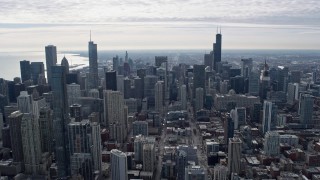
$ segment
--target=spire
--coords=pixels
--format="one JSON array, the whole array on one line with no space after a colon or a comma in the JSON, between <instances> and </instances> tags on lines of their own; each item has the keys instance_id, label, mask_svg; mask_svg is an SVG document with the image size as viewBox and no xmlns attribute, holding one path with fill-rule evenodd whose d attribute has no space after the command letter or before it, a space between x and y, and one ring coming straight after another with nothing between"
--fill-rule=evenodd
<instances>
[{"instance_id":1,"label":"spire","mask_svg":"<svg viewBox=\"0 0 320 180\"><path fill-rule=\"evenodd\" d=\"M91 41L91 29L90 31L90 43Z\"/></svg>"},{"instance_id":2,"label":"spire","mask_svg":"<svg viewBox=\"0 0 320 180\"><path fill-rule=\"evenodd\" d=\"M221 25L220 27L220 35L221 33Z\"/></svg>"},{"instance_id":3,"label":"spire","mask_svg":"<svg viewBox=\"0 0 320 180\"><path fill-rule=\"evenodd\" d=\"M218 35L218 30L219 26L217 26L217 32L216 32Z\"/></svg>"}]
</instances>

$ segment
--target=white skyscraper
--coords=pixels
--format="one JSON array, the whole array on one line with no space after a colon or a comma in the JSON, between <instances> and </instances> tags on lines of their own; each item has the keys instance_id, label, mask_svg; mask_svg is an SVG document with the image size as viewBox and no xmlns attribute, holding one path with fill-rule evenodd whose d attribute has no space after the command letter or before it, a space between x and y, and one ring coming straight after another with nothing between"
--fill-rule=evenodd
<instances>
[{"instance_id":1,"label":"white skyscraper","mask_svg":"<svg viewBox=\"0 0 320 180\"><path fill-rule=\"evenodd\" d=\"M81 95L80 86L79 84L71 83L73 84L68 84L67 87L68 101L68 105L70 106L74 104L79 104L79 98Z\"/></svg>"},{"instance_id":2,"label":"white skyscraper","mask_svg":"<svg viewBox=\"0 0 320 180\"><path fill-rule=\"evenodd\" d=\"M155 109L156 111L161 113L163 112L164 96L164 85L163 81L158 81L155 85Z\"/></svg>"},{"instance_id":3,"label":"white skyscraper","mask_svg":"<svg viewBox=\"0 0 320 180\"><path fill-rule=\"evenodd\" d=\"M241 151L242 141L238 138L229 138L228 151L228 165L229 173L238 173L238 175L240 171L240 167Z\"/></svg>"},{"instance_id":4,"label":"white skyscraper","mask_svg":"<svg viewBox=\"0 0 320 180\"><path fill-rule=\"evenodd\" d=\"M17 98L18 108L21 113L31 113L32 111L32 97L29 95L28 95L27 91L21 91L19 96Z\"/></svg>"},{"instance_id":5,"label":"white skyscraper","mask_svg":"<svg viewBox=\"0 0 320 180\"><path fill-rule=\"evenodd\" d=\"M23 150L23 154L25 166L25 169L26 173L35 175L38 173L41 156L42 155L41 150L39 126L38 118L33 118L32 114L25 113L22 118L21 125L22 142Z\"/></svg>"},{"instance_id":6,"label":"white skyscraper","mask_svg":"<svg viewBox=\"0 0 320 180\"><path fill-rule=\"evenodd\" d=\"M112 149L111 152L111 179L114 180L128 180L127 169L127 159L126 154L116 149Z\"/></svg>"},{"instance_id":7,"label":"white skyscraper","mask_svg":"<svg viewBox=\"0 0 320 180\"><path fill-rule=\"evenodd\" d=\"M195 97L196 95L195 102L195 107L196 111L198 111L202 109L203 109L204 101L204 97L203 99L204 95L204 92L203 88L196 88Z\"/></svg>"},{"instance_id":8,"label":"white skyscraper","mask_svg":"<svg viewBox=\"0 0 320 180\"><path fill-rule=\"evenodd\" d=\"M180 86L180 93L181 109L183 110L187 110L187 93L186 84L185 86L184 84Z\"/></svg>"},{"instance_id":9,"label":"white skyscraper","mask_svg":"<svg viewBox=\"0 0 320 180\"><path fill-rule=\"evenodd\" d=\"M280 152L280 136L278 132L274 131L267 131L265 135L264 147L264 151L266 155L271 156L278 156Z\"/></svg>"},{"instance_id":10,"label":"white skyscraper","mask_svg":"<svg viewBox=\"0 0 320 180\"><path fill-rule=\"evenodd\" d=\"M127 115L125 110L124 99L123 95L121 92L117 91L105 90L104 93L104 120L103 124L106 126L109 126L110 130L111 133L112 131L116 138L115 139L120 142L119 143L123 142L123 141L126 136L126 131L127 133L126 127L127 119L126 121Z\"/></svg>"}]
</instances>

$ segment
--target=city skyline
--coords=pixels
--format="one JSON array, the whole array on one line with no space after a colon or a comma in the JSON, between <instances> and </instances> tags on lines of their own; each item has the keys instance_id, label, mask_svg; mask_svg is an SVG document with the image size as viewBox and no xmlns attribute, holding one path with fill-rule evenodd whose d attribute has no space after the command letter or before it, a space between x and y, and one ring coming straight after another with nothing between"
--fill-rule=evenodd
<instances>
[{"instance_id":1,"label":"city skyline","mask_svg":"<svg viewBox=\"0 0 320 180\"><path fill-rule=\"evenodd\" d=\"M89 31L92 30L92 40L99 44L99 50L138 49L209 49L211 43L218 27L222 27L222 32L225 36L223 45L223 49L319 49L320 44L315 37L320 35L320 16L319 12L320 2L313 0L303 1L299 0L291 1L287 0L283 1L231 1L226 2L219 0L212 2L206 0L198 1L193 0L185 1L178 1L168 0L164 2L142 0L137 2L123 1L119 2L111 0L107 2L71 1L66 2L56 1L49 3L32 0L26 2L6 1L0 5L1 9L0 16L2 20L0 24L1 51L28 51L32 50L39 51L44 45L53 44L63 51L78 50L86 50L85 43L89 41Z\"/></svg>"}]
</instances>

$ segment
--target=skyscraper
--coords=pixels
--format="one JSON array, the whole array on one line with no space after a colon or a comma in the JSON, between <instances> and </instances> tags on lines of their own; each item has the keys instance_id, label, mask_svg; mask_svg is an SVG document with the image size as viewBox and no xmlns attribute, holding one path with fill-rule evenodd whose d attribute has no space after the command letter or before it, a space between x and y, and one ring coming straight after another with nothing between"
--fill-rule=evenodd
<instances>
[{"instance_id":1,"label":"skyscraper","mask_svg":"<svg viewBox=\"0 0 320 180\"><path fill-rule=\"evenodd\" d=\"M299 90L299 84L297 83L290 83L288 84L287 97L287 103L291 105L293 105L295 102L296 101L298 100Z\"/></svg>"},{"instance_id":2,"label":"skyscraper","mask_svg":"<svg viewBox=\"0 0 320 180\"><path fill-rule=\"evenodd\" d=\"M110 72L106 72L105 74L106 90L110 90L117 91L117 72L115 71L108 71Z\"/></svg>"},{"instance_id":3,"label":"skyscraper","mask_svg":"<svg viewBox=\"0 0 320 180\"><path fill-rule=\"evenodd\" d=\"M51 85L52 80L51 82L52 72L51 67L56 65L57 61L57 53L56 46L50 45L49 45L45 47L46 61L47 78L47 83Z\"/></svg>"},{"instance_id":4,"label":"skyscraper","mask_svg":"<svg viewBox=\"0 0 320 180\"><path fill-rule=\"evenodd\" d=\"M111 174L112 180L128 180L127 171L127 158L126 154L116 149L112 149L111 152Z\"/></svg>"},{"instance_id":5,"label":"skyscraper","mask_svg":"<svg viewBox=\"0 0 320 180\"><path fill-rule=\"evenodd\" d=\"M160 113L164 112L163 111L164 99L164 90L163 81L158 81L155 85L155 110Z\"/></svg>"},{"instance_id":6,"label":"skyscraper","mask_svg":"<svg viewBox=\"0 0 320 180\"><path fill-rule=\"evenodd\" d=\"M255 71L251 71L251 73L249 75L249 86L248 90L249 94L255 96L259 96L260 90L259 91L260 85L259 73Z\"/></svg>"},{"instance_id":7,"label":"skyscraper","mask_svg":"<svg viewBox=\"0 0 320 180\"><path fill-rule=\"evenodd\" d=\"M266 62L265 61L264 68L261 72L260 79L260 96L261 100L263 100L267 99L267 93L270 89L270 81L269 68Z\"/></svg>"},{"instance_id":8,"label":"skyscraper","mask_svg":"<svg viewBox=\"0 0 320 180\"><path fill-rule=\"evenodd\" d=\"M196 88L195 101L195 110L198 111L202 109L203 109L204 101L204 89L199 87L200 88Z\"/></svg>"},{"instance_id":9,"label":"skyscraper","mask_svg":"<svg viewBox=\"0 0 320 180\"><path fill-rule=\"evenodd\" d=\"M97 48L97 44L96 44L92 41L91 40L91 34L90 36L90 40L88 44L89 54L89 72L88 85L88 89L97 89L98 87L98 61Z\"/></svg>"},{"instance_id":10,"label":"skyscraper","mask_svg":"<svg viewBox=\"0 0 320 180\"><path fill-rule=\"evenodd\" d=\"M204 93L204 95L206 91L205 90L205 66L203 65L194 65L193 68L193 97L195 97L195 92L197 88L203 88Z\"/></svg>"},{"instance_id":11,"label":"skyscraper","mask_svg":"<svg viewBox=\"0 0 320 180\"><path fill-rule=\"evenodd\" d=\"M44 66L43 62L31 62L30 66L31 68L31 77L33 81L33 84L39 84L39 77L40 75L44 75Z\"/></svg>"},{"instance_id":12,"label":"skyscraper","mask_svg":"<svg viewBox=\"0 0 320 180\"><path fill-rule=\"evenodd\" d=\"M217 72L217 63L221 62L221 58L222 42L222 38L221 29L219 34L218 32L216 35L216 43L214 45L214 68Z\"/></svg>"},{"instance_id":13,"label":"skyscraper","mask_svg":"<svg viewBox=\"0 0 320 180\"><path fill-rule=\"evenodd\" d=\"M264 135L267 131L273 130L276 125L277 115L277 106L273 102L265 100L263 106L263 114L262 131Z\"/></svg>"},{"instance_id":14,"label":"skyscraper","mask_svg":"<svg viewBox=\"0 0 320 180\"><path fill-rule=\"evenodd\" d=\"M48 107L44 107L40 109L39 123L40 135L41 147L42 153L47 152L51 153L53 149L53 133L52 129L53 127L52 116L52 112L50 108Z\"/></svg>"},{"instance_id":15,"label":"skyscraper","mask_svg":"<svg viewBox=\"0 0 320 180\"><path fill-rule=\"evenodd\" d=\"M91 122L91 126L92 140L92 153L94 166L94 170L99 170L101 174L102 164L102 155L101 150L102 152L101 142L100 125L99 123L95 122Z\"/></svg>"},{"instance_id":16,"label":"skyscraper","mask_svg":"<svg viewBox=\"0 0 320 180\"><path fill-rule=\"evenodd\" d=\"M229 173L235 173L239 174L240 172L240 167L241 151L242 141L238 138L231 138L229 139L228 150L228 165Z\"/></svg>"},{"instance_id":17,"label":"skyscraper","mask_svg":"<svg viewBox=\"0 0 320 180\"><path fill-rule=\"evenodd\" d=\"M52 66L51 70L52 72L51 86L53 93L53 124L55 144L56 153L56 157L58 169L58 177L62 178L68 175L70 171L69 162L69 151L67 147L68 143L67 135L66 128L70 120L68 115L69 113L69 108L67 100L68 100L66 85L66 81L65 66Z\"/></svg>"},{"instance_id":18,"label":"skyscraper","mask_svg":"<svg viewBox=\"0 0 320 180\"><path fill-rule=\"evenodd\" d=\"M65 56L64 56L62 60L61 61L61 66L64 66L66 71L66 74L69 74L69 63Z\"/></svg>"},{"instance_id":19,"label":"skyscraper","mask_svg":"<svg viewBox=\"0 0 320 180\"><path fill-rule=\"evenodd\" d=\"M143 169L144 171L153 172L155 168L155 148L154 144L144 144L143 147Z\"/></svg>"},{"instance_id":20,"label":"skyscraper","mask_svg":"<svg viewBox=\"0 0 320 180\"><path fill-rule=\"evenodd\" d=\"M22 140L21 127L21 123L23 115L21 112L17 111L14 112L10 114L12 115L9 115L8 119L10 130L11 144L12 150L13 162L23 163L23 155Z\"/></svg>"},{"instance_id":21,"label":"skyscraper","mask_svg":"<svg viewBox=\"0 0 320 180\"><path fill-rule=\"evenodd\" d=\"M21 78L22 82L24 82L31 79L31 72L30 61L24 60L22 61L20 61L20 68Z\"/></svg>"},{"instance_id":22,"label":"skyscraper","mask_svg":"<svg viewBox=\"0 0 320 180\"><path fill-rule=\"evenodd\" d=\"M41 157L42 153L41 152L41 145L40 140L39 123L38 118L34 118L32 114L26 113L24 113L22 118L21 125L21 134L23 134L22 139L23 154L25 166L25 173L30 174L37 175L38 173Z\"/></svg>"},{"instance_id":23,"label":"skyscraper","mask_svg":"<svg viewBox=\"0 0 320 180\"><path fill-rule=\"evenodd\" d=\"M302 127L306 128L313 124L313 111L314 97L312 95L306 94L301 94L300 97L299 111L300 113L300 123L304 126Z\"/></svg>"},{"instance_id":24,"label":"skyscraper","mask_svg":"<svg viewBox=\"0 0 320 180\"><path fill-rule=\"evenodd\" d=\"M245 78L248 78L250 76L253 66L253 62L252 58L247 58L249 59L241 59L242 65L241 71L241 75Z\"/></svg>"},{"instance_id":25,"label":"skyscraper","mask_svg":"<svg viewBox=\"0 0 320 180\"><path fill-rule=\"evenodd\" d=\"M228 178L227 179L228 175L228 168L225 166L221 165L217 165L215 166L214 167L214 176L213 180L227 180Z\"/></svg>"},{"instance_id":26,"label":"skyscraper","mask_svg":"<svg viewBox=\"0 0 320 180\"><path fill-rule=\"evenodd\" d=\"M68 106L70 106L74 104L78 104L80 102L79 99L81 97L81 93L80 86L79 84L71 83L73 84L68 84L67 87L68 102Z\"/></svg>"},{"instance_id":27,"label":"skyscraper","mask_svg":"<svg viewBox=\"0 0 320 180\"><path fill-rule=\"evenodd\" d=\"M31 113L32 111L32 99L30 95L28 95L27 91L21 91L20 93L20 97L19 95L17 99L18 107L19 111L22 113Z\"/></svg>"},{"instance_id":28,"label":"skyscraper","mask_svg":"<svg viewBox=\"0 0 320 180\"><path fill-rule=\"evenodd\" d=\"M280 136L278 132L274 131L267 131L265 135L264 147L264 151L267 156L278 156L280 153Z\"/></svg>"},{"instance_id":29,"label":"skyscraper","mask_svg":"<svg viewBox=\"0 0 320 180\"><path fill-rule=\"evenodd\" d=\"M148 122L146 121L136 121L132 123L133 136L135 136L140 135L140 134L144 136L148 136L149 135L148 132Z\"/></svg>"},{"instance_id":30,"label":"skyscraper","mask_svg":"<svg viewBox=\"0 0 320 180\"><path fill-rule=\"evenodd\" d=\"M187 110L187 90L186 85L181 85L180 88L180 93L181 109L183 110Z\"/></svg>"}]
</instances>

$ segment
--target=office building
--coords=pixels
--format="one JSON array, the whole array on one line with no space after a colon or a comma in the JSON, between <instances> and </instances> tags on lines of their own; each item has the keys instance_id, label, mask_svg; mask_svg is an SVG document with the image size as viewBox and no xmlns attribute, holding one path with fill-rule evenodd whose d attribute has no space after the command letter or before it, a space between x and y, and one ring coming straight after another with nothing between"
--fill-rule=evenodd
<instances>
[{"instance_id":1,"label":"office building","mask_svg":"<svg viewBox=\"0 0 320 180\"><path fill-rule=\"evenodd\" d=\"M193 166L188 166L185 171L185 176L184 180L206 180L208 179L207 175L207 171L204 167L200 166L195 166L191 165Z\"/></svg>"},{"instance_id":2,"label":"office building","mask_svg":"<svg viewBox=\"0 0 320 180\"><path fill-rule=\"evenodd\" d=\"M92 157L90 153L75 153L71 155L70 156L70 166L71 172L70 172L72 179L81 179L90 180L94 180L94 175L93 166Z\"/></svg>"},{"instance_id":3,"label":"office building","mask_svg":"<svg viewBox=\"0 0 320 180\"><path fill-rule=\"evenodd\" d=\"M260 80L259 73L254 71L251 71L250 75L249 73L249 78L248 93L253 96L259 96L260 88Z\"/></svg>"},{"instance_id":4,"label":"office building","mask_svg":"<svg viewBox=\"0 0 320 180\"><path fill-rule=\"evenodd\" d=\"M222 59L221 55L222 47L222 37L221 30L220 28L220 33L217 33L216 36L216 44L215 42L213 46L214 56L214 68L217 72L218 70L218 64L221 63L221 59Z\"/></svg>"},{"instance_id":5,"label":"office building","mask_svg":"<svg viewBox=\"0 0 320 180\"><path fill-rule=\"evenodd\" d=\"M52 132L53 125L52 114L52 110L48 107L43 107L40 109L39 124L40 139L41 149L42 153L48 152L51 154L52 151L53 153L53 130Z\"/></svg>"},{"instance_id":6,"label":"office building","mask_svg":"<svg viewBox=\"0 0 320 180\"><path fill-rule=\"evenodd\" d=\"M79 122L82 120L82 105L78 104L72 104L70 107L70 117L75 119L74 120L74 121Z\"/></svg>"},{"instance_id":7,"label":"office building","mask_svg":"<svg viewBox=\"0 0 320 180\"><path fill-rule=\"evenodd\" d=\"M242 64L241 69L241 76L245 78L248 78L250 76L253 66L253 62L252 58L247 58L249 59L241 59Z\"/></svg>"},{"instance_id":8,"label":"office building","mask_svg":"<svg viewBox=\"0 0 320 180\"><path fill-rule=\"evenodd\" d=\"M41 150L41 143L40 138L39 123L38 118L33 118L33 114L24 113L22 118L21 125L22 143L23 153L25 168L25 173L28 174L37 175L39 170L39 167L42 155Z\"/></svg>"},{"instance_id":9,"label":"office building","mask_svg":"<svg viewBox=\"0 0 320 180\"><path fill-rule=\"evenodd\" d=\"M187 110L187 91L186 84L185 86L184 84L180 86L180 95L181 109L183 110Z\"/></svg>"},{"instance_id":10,"label":"office building","mask_svg":"<svg viewBox=\"0 0 320 180\"><path fill-rule=\"evenodd\" d=\"M155 85L155 111L160 112L158 113L163 113L164 97L164 82L162 81L158 81Z\"/></svg>"},{"instance_id":11,"label":"office building","mask_svg":"<svg viewBox=\"0 0 320 180\"><path fill-rule=\"evenodd\" d=\"M239 174L240 172L240 167L241 151L242 141L238 138L231 138L229 139L228 148L228 165L229 173L235 173Z\"/></svg>"},{"instance_id":12,"label":"office building","mask_svg":"<svg viewBox=\"0 0 320 180\"><path fill-rule=\"evenodd\" d=\"M289 79L291 80L288 80L292 83L300 83L301 82L301 78L302 72L300 71L290 71L289 74Z\"/></svg>"},{"instance_id":13,"label":"office building","mask_svg":"<svg viewBox=\"0 0 320 180\"><path fill-rule=\"evenodd\" d=\"M20 61L20 70L22 83L24 83L26 81L31 79L31 72L30 61L24 60L22 61Z\"/></svg>"},{"instance_id":14,"label":"office building","mask_svg":"<svg viewBox=\"0 0 320 180\"><path fill-rule=\"evenodd\" d=\"M264 153L268 156L278 156L280 153L280 137L278 132L274 131L270 131L266 132L264 140Z\"/></svg>"},{"instance_id":15,"label":"office building","mask_svg":"<svg viewBox=\"0 0 320 180\"><path fill-rule=\"evenodd\" d=\"M198 88L202 88L204 92L205 95L205 66L203 65L194 65L193 68L193 97L195 97L196 89Z\"/></svg>"},{"instance_id":16,"label":"office building","mask_svg":"<svg viewBox=\"0 0 320 180\"><path fill-rule=\"evenodd\" d=\"M231 77L230 80L231 89L232 89L238 94L244 94L245 87L244 78L243 76L234 76L236 77Z\"/></svg>"},{"instance_id":17,"label":"office building","mask_svg":"<svg viewBox=\"0 0 320 180\"><path fill-rule=\"evenodd\" d=\"M238 128L242 125L248 124L246 122L246 108L242 107L236 107L235 111L234 126L235 129L240 129Z\"/></svg>"},{"instance_id":18,"label":"office building","mask_svg":"<svg viewBox=\"0 0 320 180\"><path fill-rule=\"evenodd\" d=\"M113 57L113 71L118 71L118 68L120 64L118 55L115 57Z\"/></svg>"},{"instance_id":19,"label":"office building","mask_svg":"<svg viewBox=\"0 0 320 180\"><path fill-rule=\"evenodd\" d=\"M290 83L288 84L287 99L287 103L291 105L294 105L295 102L299 100L299 84L297 83Z\"/></svg>"},{"instance_id":20,"label":"office building","mask_svg":"<svg viewBox=\"0 0 320 180\"><path fill-rule=\"evenodd\" d=\"M253 107L253 104L259 102L261 102L260 101L259 97L254 96L242 95L231 92L232 93L226 94L216 94L214 98L214 107L218 110L228 109L227 108L228 104L233 103L235 103L236 107Z\"/></svg>"},{"instance_id":21,"label":"office building","mask_svg":"<svg viewBox=\"0 0 320 180\"><path fill-rule=\"evenodd\" d=\"M97 89L98 87L99 78L98 75L98 59L97 48L97 44L96 44L92 41L90 36L90 40L88 44L89 64L89 72L88 85L88 89Z\"/></svg>"},{"instance_id":22,"label":"office building","mask_svg":"<svg viewBox=\"0 0 320 180\"><path fill-rule=\"evenodd\" d=\"M121 91L119 92L124 93L124 76L122 75L117 75L116 79L117 77L116 81L118 82L116 83L117 87L117 91Z\"/></svg>"},{"instance_id":23,"label":"office building","mask_svg":"<svg viewBox=\"0 0 320 180\"><path fill-rule=\"evenodd\" d=\"M51 85L52 72L51 67L56 65L57 63L57 51L56 47L57 46L49 45L45 47L46 61L47 80L48 84Z\"/></svg>"},{"instance_id":24,"label":"office building","mask_svg":"<svg viewBox=\"0 0 320 180\"><path fill-rule=\"evenodd\" d=\"M127 171L127 158L126 154L116 149L112 149L111 152L111 176L112 180L128 180Z\"/></svg>"},{"instance_id":25,"label":"office building","mask_svg":"<svg viewBox=\"0 0 320 180\"><path fill-rule=\"evenodd\" d=\"M67 86L68 102L68 106L70 106L74 104L78 104L79 103L79 99L81 96L81 91L80 86L79 84L71 83L73 84L68 84Z\"/></svg>"},{"instance_id":26,"label":"office building","mask_svg":"<svg viewBox=\"0 0 320 180\"><path fill-rule=\"evenodd\" d=\"M264 68L261 72L260 79L260 96L261 100L263 100L267 99L267 94L269 90L270 92L270 83L271 79L269 71L269 67L265 61Z\"/></svg>"},{"instance_id":27,"label":"office building","mask_svg":"<svg viewBox=\"0 0 320 180\"><path fill-rule=\"evenodd\" d=\"M228 168L226 166L222 165L218 165L214 166L214 175L213 180L228 180Z\"/></svg>"},{"instance_id":28,"label":"office building","mask_svg":"<svg viewBox=\"0 0 320 180\"><path fill-rule=\"evenodd\" d=\"M123 95L124 95L124 99L129 99L131 96L131 81L127 76L123 81L124 90Z\"/></svg>"},{"instance_id":29,"label":"office building","mask_svg":"<svg viewBox=\"0 0 320 180\"><path fill-rule=\"evenodd\" d=\"M23 157L22 138L21 130L21 126L23 115L21 112L17 111L14 112L10 114L8 118L8 121L10 129L11 146L13 159L13 162L22 163L23 163L24 158Z\"/></svg>"},{"instance_id":30,"label":"office building","mask_svg":"<svg viewBox=\"0 0 320 180\"><path fill-rule=\"evenodd\" d=\"M33 82L33 84L41 84L41 81L40 83L39 79L42 74L43 76L45 71L44 68L44 63L42 62L31 62L30 66L31 70L31 78Z\"/></svg>"},{"instance_id":31,"label":"office building","mask_svg":"<svg viewBox=\"0 0 320 180\"><path fill-rule=\"evenodd\" d=\"M266 132L274 129L276 125L277 115L277 105L274 103L270 101L265 100L263 106L263 113L262 130L263 134L267 133Z\"/></svg>"},{"instance_id":32,"label":"office building","mask_svg":"<svg viewBox=\"0 0 320 180\"><path fill-rule=\"evenodd\" d=\"M133 136L135 136L140 135L140 134L144 136L148 136L149 135L148 132L148 122L146 121L136 121L132 123Z\"/></svg>"},{"instance_id":33,"label":"office building","mask_svg":"<svg viewBox=\"0 0 320 180\"><path fill-rule=\"evenodd\" d=\"M62 60L61 61L61 66L64 66L65 68L66 75L67 74L69 74L69 63L65 56L64 56Z\"/></svg>"},{"instance_id":34,"label":"office building","mask_svg":"<svg viewBox=\"0 0 320 180\"><path fill-rule=\"evenodd\" d=\"M97 122L91 122L91 126L92 140L92 154L93 160L94 170L98 170L101 174L102 166L102 153L101 136L100 132L101 134L100 124Z\"/></svg>"},{"instance_id":35,"label":"office building","mask_svg":"<svg viewBox=\"0 0 320 180\"><path fill-rule=\"evenodd\" d=\"M180 150L176 152L176 168L177 176L177 180L184 180L185 178L185 168L186 168L188 164L187 154L184 150Z\"/></svg>"},{"instance_id":36,"label":"office building","mask_svg":"<svg viewBox=\"0 0 320 180\"><path fill-rule=\"evenodd\" d=\"M51 69L52 76L51 80L51 86L53 93L53 124L54 124L53 128L55 133L54 134L55 143L56 159L58 170L58 177L60 178L65 177L69 174L70 170L69 163L70 165L69 158L69 154L67 146L68 142L67 133L65 129L70 120L69 117L69 107L67 102L68 98L66 84L66 80L65 67L61 66L52 66Z\"/></svg>"},{"instance_id":37,"label":"office building","mask_svg":"<svg viewBox=\"0 0 320 180\"><path fill-rule=\"evenodd\" d=\"M204 64L206 67L210 67L210 70L212 70L213 66L213 62L214 58L213 60L214 56L213 58L212 54L205 54L204 57Z\"/></svg>"},{"instance_id":38,"label":"office building","mask_svg":"<svg viewBox=\"0 0 320 180\"><path fill-rule=\"evenodd\" d=\"M143 147L143 170L149 172L153 172L155 168L155 145L153 144L144 144Z\"/></svg>"},{"instance_id":39,"label":"office building","mask_svg":"<svg viewBox=\"0 0 320 180\"><path fill-rule=\"evenodd\" d=\"M106 90L110 90L117 91L117 72L115 71L108 71L110 72L106 72L105 75Z\"/></svg>"},{"instance_id":40,"label":"office building","mask_svg":"<svg viewBox=\"0 0 320 180\"><path fill-rule=\"evenodd\" d=\"M198 111L202 109L203 109L204 101L204 89L202 88L198 88L196 89L195 100L195 110Z\"/></svg>"},{"instance_id":41,"label":"office building","mask_svg":"<svg viewBox=\"0 0 320 180\"><path fill-rule=\"evenodd\" d=\"M143 79L142 79L138 77L134 78L134 97L138 99L143 99L144 93L144 84Z\"/></svg>"},{"instance_id":42,"label":"office building","mask_svg":"<svg viewBox=\"0 0 320 180\"><path fill-rule=\"evenodd\" d=\"M32 97L29 95L28 95L27 91L21 91L20 94L17 99L18 104L18 108L21 113L31 113L32 111Z\"/></svg>"},{"instance_id":43,"label":"office building","mask_svg":"<svg viewBox=\"0 0 320 180\"><path fill-rule=\"evenodd\" d=\"M313 119L313 111L314 97L312 95L306 94L300 94L300 101L299 108L300 118L300 122L303 126L305 128L309 127L314 124Z\"/></svg>"}]
</instances>

